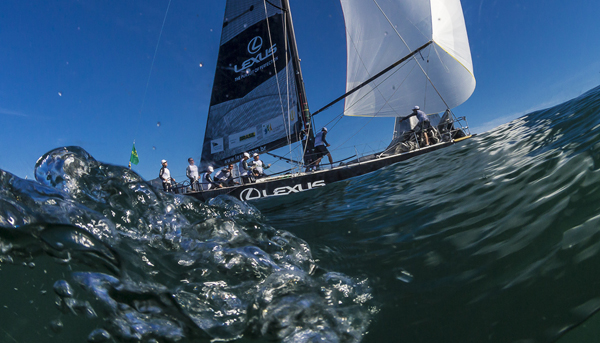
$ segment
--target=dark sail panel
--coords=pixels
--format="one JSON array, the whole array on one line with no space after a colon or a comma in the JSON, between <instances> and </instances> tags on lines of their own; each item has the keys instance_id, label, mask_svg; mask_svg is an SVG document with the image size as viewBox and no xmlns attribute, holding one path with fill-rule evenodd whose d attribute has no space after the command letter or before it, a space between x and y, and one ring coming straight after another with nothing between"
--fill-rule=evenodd
<instances>
[{"instance_id":1,"label":"dark sail panel","mask_svg":"<svg viewBox=\"0 0 600 343\"><path fill-rule=\"evenodd\" d=\"M295 69L290 55L286 56L286 35L284 17L280 9L281 1L271 1L276 7L267 2L267 14L263 1L258 0L251 1L229 0L227 3L219 53L202 153L202 164L223 165L241 159L243 152L255 152L272 150L298 140L299 125L299 104L295 79Z\"/></svg>"}]
</instances>

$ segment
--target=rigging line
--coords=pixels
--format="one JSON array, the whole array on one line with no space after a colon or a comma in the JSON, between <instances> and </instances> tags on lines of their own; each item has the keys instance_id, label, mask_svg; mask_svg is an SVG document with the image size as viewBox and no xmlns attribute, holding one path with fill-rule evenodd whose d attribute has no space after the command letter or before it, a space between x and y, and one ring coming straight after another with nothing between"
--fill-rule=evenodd
<instances>
[{"instance_id":1,"label":"rigging line","mask_svg":"<svg viewBox=\"0 0 600 343\"><path fill-rule=\"evenodd\" d=\"M416 50L407 55L386 68L377 74L354 88L350 91L339 97L330 103L313 113L313 117L320 112L330 107L339 101L354 93L374 80L380 77L386 73L399 65L412 57L421 50L433 43L433 41L429 41L424 44Z\"/></svg>"},{"instance_id":2,"label":"rigging line","mask_svg":"<svg viewBox=\"0 0 600 343\"><path fill-rule=\"evenodd\" d=\"M284 12L286 11L282 8L278 6L277 6L269 1L267 0L265 0L265 2L278 9Z\"/></svg>"},{"instance_id":3,"label":"rigging line","mask_svg":"<svg viewBox=\"0 0 600 343\"><path fill-rule=\"evenodd\" d=\"M413 58L419 66L421 70L429 82L445 105L448 107L448 105L433 83L428 74L421 65L418 59L413 54ZM376 0L372 0L380 10L390 25L394 30L398 36L404 43L409 50L410 52L410 48L406 42L394 26L391 21L380 6L379 5ZM429 41L430 44L434 41ZM419 52L422 49L418 49Z\"/></svg>"},{"instance_id":4,"label":"rigging line","mask_svg":"<svg viewBox=\"0 0 600 343\"><path fill-rule=\"evenodd\" d=\"M169 0L165 13L155 49L154 54L148 76L146 86L143 97L142 102L139 113L137 126L136 127L136 131L134 137L134 143L137 136L138 132L142 114L148 89L153 67L156 57L160 41L164 28L168 12L171 4L171 0Z\"/></svg>"},{"instance_id":5,"label":"rigging line","mask_svg":"<svg viewBox=\"0 0 600 343\"><path fill-rule=\"evenodd\" d=\"M389 75L384 79L374 88L370 91L365 94L359 99L357 99L354 103L349 106L349 108L351 108L357 104L372 92L373 92L376 87L377 89L379 85L384 82L391 77L396 73L400 71L401 68L398 68L398 69ZM343 118L344 114L345 111L341 113L325 125L326 126L327 126L331 123L337 119L336 123L334 124L333 124L332 128ZM408 77L409 74L412 73L412 68L411 70L402 83L404 83ZM382 111L380 109L378 112ZM414 70L415 66L413 66ZM386 99L386 103L387 105L387 101ZM375 117L377 116L372 116Z\"/></svg>"},{"instance_id":6,"label":"rigging line","mask_svg":"<svg viewBox=\"0 0 600 343\"><path fill-rule=\"evenodd\" d=\"M280 104L285 128L285 110L283 105L281 91L280 86L277 69L276 65L275 54L271 54L276 81ZM269 41L272 49L273 46L272 37L270 28L267 4L266 0L263 2L265 10L265 15L266 19L269 38ZM291 144L290 139L290 135L286 128L286 134L289 144ZM286 55L287 60L287 46L285 49Z\"/></svg>"},{"instance_id":7,"label":"rigging line","mask_svg":"<svg viewBox=\"0 0 600 343\"><path fill-rule=\"evenodd\" d=\"M355 136L367 126L373 119L377 117L376 115L372 116L370 120L366 123L356 132L345 141L341 144L338 146L341 147L345 144L351 139ZM383 82L392 76L400 70L400 68L399 68L388 76L381 82ZM353 106L370 93L371 92L367 92L362 98L357 100L358 101L351 105ZM336 123L332 126L332 128L340 122L342 118L340 117ZM380 112L383 108L382 106L381 109L377 112ZM387 105L387 101L386 99L386 103ZM337 148L333 150L337 150ZM413 68L414 70L414 65Z\"/></svg>"}]
</instances>

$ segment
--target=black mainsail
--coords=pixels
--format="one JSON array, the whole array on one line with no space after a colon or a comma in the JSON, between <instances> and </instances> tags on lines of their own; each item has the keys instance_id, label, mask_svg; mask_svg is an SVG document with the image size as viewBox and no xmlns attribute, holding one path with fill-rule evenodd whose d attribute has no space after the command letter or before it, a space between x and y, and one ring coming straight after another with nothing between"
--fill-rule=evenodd
<instances>
[{"instance_id":1,"label":"black mainsail","mask_svg":"<svg viewBox=\"0 0 600 343\"><path fill-rule=\"evenodd\" d=\"M227 0L220 45L201 159L201 165L223 165L241 160L243 152L263 152L279 148L298 141L304 122L301 110L307 107L299 67L287 0Z\"/></svg>"}]
</instances>

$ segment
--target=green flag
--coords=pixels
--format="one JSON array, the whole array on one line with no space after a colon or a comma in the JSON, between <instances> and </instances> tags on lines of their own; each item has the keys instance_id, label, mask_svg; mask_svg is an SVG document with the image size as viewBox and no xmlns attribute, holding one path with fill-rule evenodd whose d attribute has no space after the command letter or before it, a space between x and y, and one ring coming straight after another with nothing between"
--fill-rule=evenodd
<instances>
[{"instance_id":1,"label":"green flag","mask_svg":"<svg viewBox=\"0 0 600 343\"><path fill-rule=\"evenodd\" d=\"M132 149L130 160L130 162L136 165L139 163L139 160L137 152L135 147L135 143L134 142Z\"/></svg>"}]
</instances>

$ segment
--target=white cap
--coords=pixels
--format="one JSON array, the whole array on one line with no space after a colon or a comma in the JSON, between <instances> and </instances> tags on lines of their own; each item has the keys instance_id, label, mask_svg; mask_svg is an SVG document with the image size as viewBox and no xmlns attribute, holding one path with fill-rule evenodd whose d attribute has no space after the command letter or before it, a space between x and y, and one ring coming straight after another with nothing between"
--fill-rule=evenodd
<instances>
[{"instance_id":1,"label":"white cap","mask_svg":"<svg viewBox=\"0 0 600 343\"><path fill-rule=\"evenodd\" d=\"M161 164L167 163L167 160L163 159L161 162Z\"/></svg>"},{"instance_id":2,"label":"white cap","mask_svg":"<svg viewBox=\"0 0 600 343\"><path fill-rule=\"evenodd\" d=\"M414 110L418 110L421 108L418 106L416 106L412 109Z\"/></svg>"},{"instance_id":3,"label":"white cap","mask_svg":"<svg viewBox=\"0 0 600 343\"><path fill-rule=\"evenodd\" d=\"M258 153L254 153L253 156L253 157L258 156L260 155Z\"/></svg>"},{"instance_id":4,"label":"white cap","mask_svg":"<svg viewBox=\"0 0 600 343\"><path fill-rule=\"evenodd\" d=\"M245 152L243 154L244 157L250 157L249 153Z\"/></svg>"},{"instance_id":5,"label":"white cap","mask_svg":"<svg viewBox=\"0 0 600 343\"><path fill-rule=\"evenodd\" d=\"M213 172L214 170L215 169L211 166L208 166L208 170L209 172Z\"/></svg>"}]
</instances>

